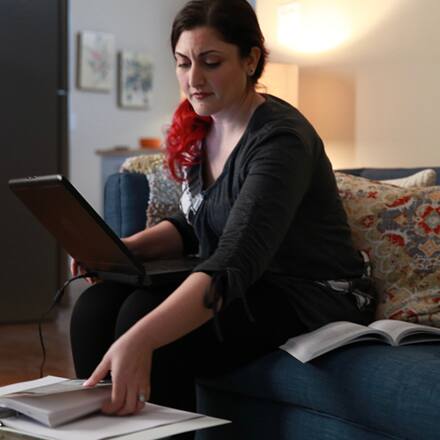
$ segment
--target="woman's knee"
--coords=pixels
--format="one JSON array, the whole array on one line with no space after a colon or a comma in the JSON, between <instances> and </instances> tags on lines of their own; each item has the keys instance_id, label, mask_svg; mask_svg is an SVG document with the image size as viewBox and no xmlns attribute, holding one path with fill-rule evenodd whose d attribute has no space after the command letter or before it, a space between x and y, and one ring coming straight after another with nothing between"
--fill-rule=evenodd
<instances>
[{"instance_id":1,"label":"woman's knee","mask_svg":"<svg viewBox=\"0 0 440 440\"><path fill-rule=\"evenodd\" d=\"M84 290L74 305L72 313L72 323L79 322L79 325L83 325L90 320L99 323L102 316L114 316L114 320L121 305L133 289L125 285L114 283L101 282L93 285Z\"/></svg>"},{"instance_id":2,"label":"woman's knee","mask_svg":"<svg viewBox=\"0 0 440 440\"><path fill-rule=\"evenodd\" d=\"M119 311L116 326L116 337L118 337L124 333L137 322L153 310L168 296L168 292L165 293L147 289L139 289L132 292L124 301Z\"/></svg>"}]
</instances>

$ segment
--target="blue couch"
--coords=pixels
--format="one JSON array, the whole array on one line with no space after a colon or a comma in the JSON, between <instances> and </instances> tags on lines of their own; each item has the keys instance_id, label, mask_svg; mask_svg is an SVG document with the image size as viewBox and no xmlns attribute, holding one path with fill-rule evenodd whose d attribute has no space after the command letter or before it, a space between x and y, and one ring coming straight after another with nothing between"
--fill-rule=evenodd
<instances>
[{"instance_id":1,"label":"blue couch","mask_svg":"<svg viewBox=\"0 0 440 440\"><path fill-rule=\"evenodd\" d=\"M228 375L211 380L199 379L197 387L199 412L232 420L232 424L197 432L197 440L257 440L261 439L288 440L368 440L391 439L434 440L440 439L440 344L421 344L394 348L378 343L365 343L341 348L304 365L280 349ZM148 198L148 184L143 174L122 173L110 176L105 189L105 219L119 235L126 236L143 228L145 224L145 209ZM389 179L407 176L423 168L401 169L376 169L360 168L342 171L373 179ZM436 168L438 185L440 185L440 168Z\"/></svg>"}]
</instances>

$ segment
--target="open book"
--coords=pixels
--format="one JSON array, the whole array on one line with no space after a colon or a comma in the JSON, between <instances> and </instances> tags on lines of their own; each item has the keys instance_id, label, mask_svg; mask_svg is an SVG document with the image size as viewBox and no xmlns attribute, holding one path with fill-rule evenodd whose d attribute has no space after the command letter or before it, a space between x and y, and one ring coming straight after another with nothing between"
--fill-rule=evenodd
<instances>
[{"instance_id":1,"label":"open book","mask_svg":"<svg viewBox=\"0 0 440 440\"><path fill-rule=\"evenodd\" d=\"M393 346L403 345L416 343L440 341L440 328L437 328L424 325L395 320L378 320L367 326L345 321L339 321L330 323L311 332L294 337L290 339L284 344L280 348L284 350L299 360L304 363L321 355L337 348L350 344L365 341L374 341L383 342Z\"/></svg>"},{"instance_id":2,"label":"open book","mask_svg":"<svg viewBox=\"0 0 440 440\"><path fill-rule=\"evenodd\" d=\"M74 380L66 379L41 386L32 387L15 392L0 396L0 408L14 411L27 416L47 426L55 427L73 420L100 410L103 403L111 397L111 383L102 383L93 388L87 388L83 387L83 380ZM5 414L5 410L1 411Z\"/></svg>"}]
</instances>

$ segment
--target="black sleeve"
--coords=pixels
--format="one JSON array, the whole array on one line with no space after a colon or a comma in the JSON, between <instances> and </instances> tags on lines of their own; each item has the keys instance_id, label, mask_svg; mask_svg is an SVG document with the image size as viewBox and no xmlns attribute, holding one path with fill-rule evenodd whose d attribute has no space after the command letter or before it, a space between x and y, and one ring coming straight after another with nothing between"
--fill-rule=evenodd
<instances>
[{"instance_id":1,"label":"black sleeve","mask_svg":"<svg viewBox=\"0 0 440 440\"><path fill-rule=\"evenodd\" d=\"M182 238L184 250L184 255L190 255L198 253L198 240L194 232L193 228L187 221L183 213L181 211L171 216L167 217L161 220L166 220L173 224L180 234Z\"/></svg>"},{"instance_id":2,"label":"black sleeve","mask_svg":"<svg viewBox=\"0 0 440 440\"><path fill-rule=\"evenodd\" d=\"M194 272L204 272L213 276L212 288L205 298L205 306L216 309L220 295L223 299L222 309L237 297L245 300L244 295L248 288L262 276L285 237L300 204L309 186L313 172L314 156L313 146L305 144L294 133L280 133L265 140L255 151L248 163L248 171L238 196L231 210L216 250L211 257L196 267Z\"/></svg>"}]
</instances>

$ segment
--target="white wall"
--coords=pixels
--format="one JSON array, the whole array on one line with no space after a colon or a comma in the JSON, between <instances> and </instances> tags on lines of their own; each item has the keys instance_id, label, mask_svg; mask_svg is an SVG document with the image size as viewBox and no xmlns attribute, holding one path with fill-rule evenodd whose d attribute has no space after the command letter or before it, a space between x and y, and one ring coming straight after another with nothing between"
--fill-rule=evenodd
<instances>
[{"instance_id":1,"label":"white wall","mask_svg":"<svg viewBox=\"0 0 440 440\"><path fill-rule=\"evenodd\" d=\"M325 94L321 94L321 113L317 103L311 103L310 98L317 99L316 89L329 83L329 78L339 78L347 83L352 90L352 97L348 97L349 89L340 95L352 100L353 124L342 137L349 140L350 129L354 133L351 146L345 142L343 148L326 135L326 128L321 125L330 156L336 168L344 166L411 166L440 165L440 143L437 129L440 125L440 113L437 108L440 97L440 28L437 21L440 16L440 2L436 0L364 0L360 1L346 0L297 0L297 2L309 5L322 5L342 11L351 24L350 38L338 47L321 53L311 54L298 53L278 43L276 28L277 6L286 0L257 0L257 12L274 61L297 63L300 67L299 92L299 108L312 119L320 112L321 119L326 117L325 110L330 119L336 117L331 111L339 111L337 99L324 103Z\"/></svg>"},{"instance_id":2,"label":"white wall","mask_svg":"<svg viewBox=\"0 0 440 440\"><path fill-rule=\"evenodd\" d=\"M72 182L93 206L101 213L102 190L100 180L100 158L95 154L95 150L110 148L116 145L126 145L136 149L139 137L144 136L162 137L163 126L170 122L171 115L179 100L179 94L169 40L171 24L176 13L186 0L71 0L70 5L70 37L69 41L70 53L70 112L71 116L69 169ZM114 86L110 93L91 92L79 90L76 86L76 34L84 30L107 32L114 35L116 50L124 49L142 51L150 55L154 65L154 80L152 102L149 110L132 110L122 109L117 106L116 70L114 73Z\"/></svg>"},{"instance_id":3,"label":"white wall","mask_svg":"<svg viewBox=\"0 0 440 440\"><path fill-rule=\"evenodd\" d=\"M363 166L432 166L440 164L440 114L439 110L440 94L439 80L440 76L440 60L438 56L437 59L425 60L419 64L402 60L402 63L384 63L380 65L366 66L357 73L356 136L356 163Z\"/></svg>"}]
</instances>

